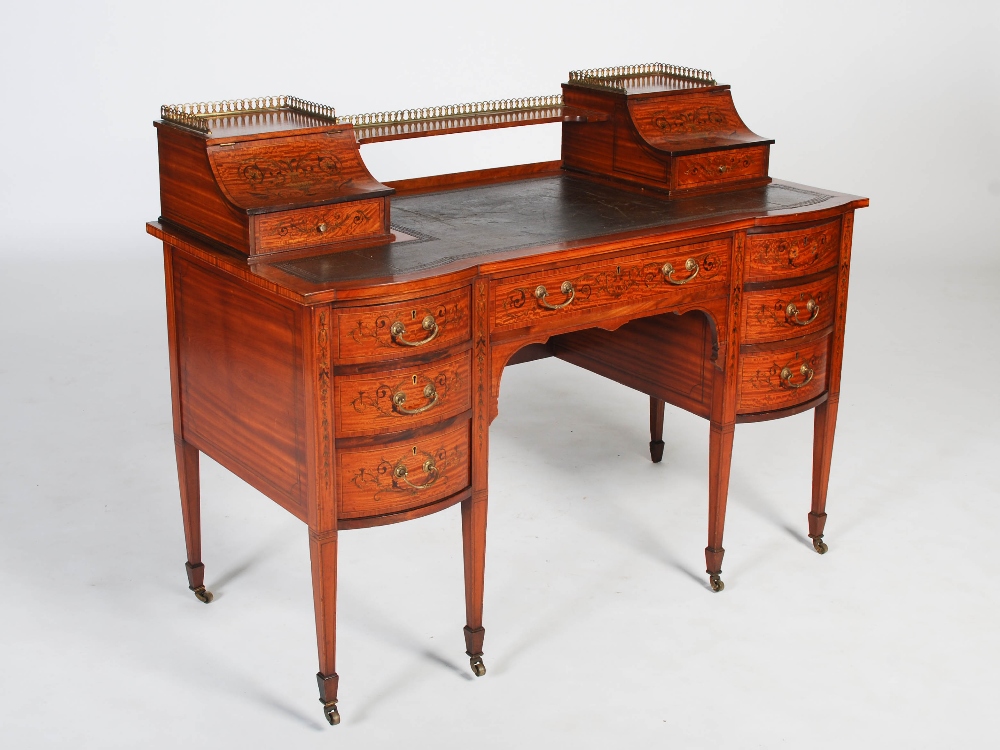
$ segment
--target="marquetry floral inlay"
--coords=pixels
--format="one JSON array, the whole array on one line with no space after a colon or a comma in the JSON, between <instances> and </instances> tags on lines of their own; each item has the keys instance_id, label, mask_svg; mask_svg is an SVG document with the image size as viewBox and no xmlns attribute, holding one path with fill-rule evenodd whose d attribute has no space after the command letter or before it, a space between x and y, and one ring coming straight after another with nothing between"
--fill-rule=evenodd
<instances>
[{"instance_id":1,"label":"marquetry floral inlay","mask_svg":"<svg viewBox=\"0 0 1000 750\"><path fill-rule=\"evenodd\" d=\"M448 484L448 471L468 471L467 450L464 445L454 447L441 447L430 451L418 450L406 452L394 458L382 457L376 465L359 468L350 480L359 489L372 492L375 502L398 494L415 495L422 491L420 485ZM397 468L401 465L406 466L409 483L397 475ZM434 467L431 474L426 473L423 467L429 463Z\"/></svg>"},{"instance_id":2,"label":"marquetry floral inlay","mask_svg":"<svg viewBox=\"0 0 1000 750\"><path fill-rule=\"evenodd\" d=\"M427 399L424 395L424 391L428 384L432 384L440 404L447 401L449 388L459 387L460 381L459 374L453 367L441 371L430 377L424 374L416 375L415 379L409 378L400 381L394 385L380 384L372 389L361 390L351 402L353 408L359 415L374 409L380 416L391 417L409 416L401 413L394 408L393 398L396 393L403 392L407 395L406 405L408 409L423 406Z\"/></svg>"},{"instance_id":3,"label":"marquetry floral inlay","mask_svg":"<svg viewBox=\"0 0 1000 750\"><path fill-rule=\"evenodd\" d=\"M684 289L683 285L674 285L667 281L663 272L664 260L623 264L609 268L571 275L547 285L552 303L562 303L564 295L560 290L561 283L568 280L572 283L575 297L566 310L573 310L581 307L641 299L651 294L669 290ZM535 294L538 283L536 279L507 291L497 316L497 325L508 325L547 311L538 304ZM687 257L693 258L698 264L698 275L693 279L694 283L709 281L718 276L723 263L719 251L713 250L709 252L693 253L686 257L673 256L671 260L680 279L686 278L690 273L684 268Z\"/></svg>"}]
</instances>

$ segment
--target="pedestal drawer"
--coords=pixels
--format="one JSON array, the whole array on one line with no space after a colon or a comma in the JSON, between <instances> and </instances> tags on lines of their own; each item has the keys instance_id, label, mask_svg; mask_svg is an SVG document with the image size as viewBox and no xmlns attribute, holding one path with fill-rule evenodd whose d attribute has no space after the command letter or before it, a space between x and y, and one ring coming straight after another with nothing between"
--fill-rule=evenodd
<instances>
[{"instance_id":1,"label":"pedestal drawer","mask_svg":"<svg viewBox=\"0 0 1000 750\"><path fill-rule=\"evenodd\" d=\"M338 437L371 435L411 429L451 417L471 408L471 353L465 352L458 356L428 364L421 364L374 374L339 376L335 378L334 393L336 432Z\"/></svg>"},{"instance_id":2,"label":"pedestal drawer","mask_svg":"<svg viewBox=\"0 0 1000 750\"><path fill-rule=\"evenodd\" d=\"M335 320L337 360L342 363L355 362L367 362L426 353L467 341L471 338L470 287L463 288L436 295L388 305L336 309L334 313Z\"/></svg>"},{"instance_id":3,"label":"pedestal drawer","mask_svg":"<svg viewBox=\"0 0 1000 750\"><path fill-rule=\"evenodd\" d=\"M740 393L738 403L738 413L745 414L763 412L791 407L821 395L826 387L829 336L808 343L761 352L748 353L741 356L740 375Z\"/></svg>"},{"instance_id":4,"label":"pedestal drawer","mask_svg":"<svg viewBox=\"0 0 1000 750\"><path fill-rule=\"evenodd\" d=\"M810 228L748 235L747 239L748 247L747 253L748 265L744 281L752 282L794 277L817 273L835 266L839 260L841 223L839 219Z\"/></svg>"},{"instance_id":5,"label":"pedestal drawer","mask_svg":"<svg viewBox=\"0 0 1000 750\"><path fill-rule=\"evenodd\" d=\"M819 331L832 324L836 294L836 273L825 278L804 284L763 291L744 292L743 326L743 343L754 343L784 340Z\"/></svg>"},{"instance_id":6,"label":"pedestal drawer","mask_svg":"<svg viewBox=\"0 0 1000 750\"><path fill-rule=\"evenodd\" d=\"M730 243L729 238L688 245L652 249L641 255L635 255L541 271L500 280L494 288L495 304L495 328L517 328L535 325L556 331L571 325L583 314L614 305L620 307L622 315L657 302L676 300L680 302L693 294L701 294L705 287L714 283L725 284L728 274Z\"/></svg>"},{"instance_id":7,"label":"pedestal drawer","mask_svg":"<svg viewBox=\"0 0 1000 750\"><path fill-rule=\"evenodd\" d=\"M337 466L338 500L338 516L344 518L360 518L400 512L424 506L459 492L470 485L470 423L464 419L458 425L411 440L386 443L380 446L338 450Z\"/></svg>"}]
</instances>

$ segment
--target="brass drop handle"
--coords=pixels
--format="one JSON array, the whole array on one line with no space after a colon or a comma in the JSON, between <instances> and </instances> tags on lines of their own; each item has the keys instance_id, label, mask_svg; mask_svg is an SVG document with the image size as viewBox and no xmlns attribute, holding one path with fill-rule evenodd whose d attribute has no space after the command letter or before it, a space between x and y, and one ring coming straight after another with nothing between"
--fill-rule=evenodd
<instances>
[{"instance_id":1,"label":"brass drop handle","mask_svg":"<svg viewBox=\"0 0 1000 750\"><path fill-rule=\"evenodd\" d=\"M318 232L323 233L327 232L328 226L325 222L322 223L320 223L317 227Z\"/></svg>"},{"instance_id":2,"label":"brass drop handle","mask_svg":"<svg viewBox=\"0 0 1000 750\"><path fill-rule=\"evenodd\" d=\"M429 476L429 480L423 484L415 484L409 480L407 467L401 463L397 464L393 471L394 477L401 480L414 489L421 490L429 487L434 484L438 477L438 471L432 459L427 459L422 466L425 473Z\"/></svg>"},{"instance_id":3,"label":"brass drop handle","mask_svg":"<svg viewBox=\"0 0 1000 750\"><path fill-rule=\"evenodd\" d=\"M669 262L665 263L661 270L666 279L671 283L675 285L682 285L696 278L699 272L700 268L697 260L693 258L689 258L685 263L685 269L691 274L683 279L678 279L674 277L675 270L673 265Z\"/></svg>"},{"instance_id":4,"label":"brass drop handle","mask_svg":"<svg viewBox=\"0 0 1000 750\"><path fill-rule=\"evenodd\" d=\"M785 312L790 322L802 326L807 325L815 321L819 313L820 308L814 299L810 298L806 304L806 310L812 314L808 319L803 321L798 318L799 310L797 306L791 302L787 305Z\"/></svg>"},{"instance_id":5,"label":"brass drop handle","mask_svg":"<svg viewBox=\"0 0 1000 750\"><path fill-rule=\"evenodd\" d=\"M392 395L392 403L394 408L399 414L406 415L416 415L427 411L438 403L439 396L433 383L429 383L423 390L423 394L425 398L429 399L429 402L423 406L415 409L408 409L403 406L406 400L406 394L401 390Z\"/></svg>"},{"instance_id":6,"label":"brass drop handle","mask_svg":"<svg viewBox=\"0 0 1000 750\"><path fill-rule=\"evenodd\" d=\"M547 301L548 292L544 285L539 285L535 291L535 295L542 307L552 310L559 310L565 308L575 300L575 290L573 284L569 281L564 281L560 287L560 292L568 297L564 302L554 305Z\"/></svg>"},{"instance_id":7,"label":"brass drop handle","mask_svg":"<svg viewBox=\"0 0 1000 750\"><path fill-rule=\"evenodd\" d=\"M797 383L793 383L791 379L793 376L792 370L787 366L782 369L780 373L780 379L787 387L795 389L803 387L811 382L815 373L807 364L803 363L799 369L800 373L806 376L802 382Z\"/></svg>"},{"instance_id":8,"label":"brass drop handle","mask_svg":"<svg viewBox=\"0 0 1000 750\"><path fill-rule=\"evenodd\" d=\"M423 318L421 325L423 330L431 332L429 336L419 341L408 341L403 337L406 332L406 326L400 321L394 322L390 328L390 333L394 342L407 346L416 347L424 345L430 342L438 335L440 328L436 322L433 315L428 315Z\"/></svg>"}]
</instances>

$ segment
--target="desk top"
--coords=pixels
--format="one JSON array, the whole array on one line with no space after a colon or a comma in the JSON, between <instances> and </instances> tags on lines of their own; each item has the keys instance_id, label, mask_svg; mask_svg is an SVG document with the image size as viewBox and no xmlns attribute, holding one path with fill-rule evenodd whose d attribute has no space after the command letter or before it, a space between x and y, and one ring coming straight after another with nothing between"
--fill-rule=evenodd
<instances>
[{"instance_id":1,"label":"desk top","mask_svg":"<svg viewBox=\"0 0 1000 750\"><path fill-rule=\"evenodd\" d=\"M624 189L556 170L527 179L396 196L392 198L392 227L398 239L394 242L256 265L253 272L294 292L309 296L339 289L406 281L470 269L481 264L625 241L638 237L662 239L657 235L677 234L688 228L718 227L720 231L730 231L734 224L755 225L771 217L787 222L789 215L809 212L803 220L821 219L826 211L843 211L846 204L867 205L867 199L779 181L764 186L681 199ZM161 234L159 224L150 224L153 234ZM239 264L246 269L246 260L241 258Z\"/></svg>"}]
</instances>

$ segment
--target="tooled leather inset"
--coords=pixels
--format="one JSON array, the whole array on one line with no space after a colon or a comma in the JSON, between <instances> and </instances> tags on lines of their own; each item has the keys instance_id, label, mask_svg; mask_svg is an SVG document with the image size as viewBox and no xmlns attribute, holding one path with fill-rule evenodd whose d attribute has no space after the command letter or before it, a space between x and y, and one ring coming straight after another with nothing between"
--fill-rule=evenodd
<instances>
[{"instance_id":1,"label":"tooled leather inset","mask_svg":"<svg viewBox=\"0 0 1000 750\"><path fill-rule=\"evenodd\" d=\"M372 344L379 348L399 347L393 340L390 329L394 322L401 321L410 327L419 328L420 320L431 314L440 328L465 326L467 318L465 306L457 302L452 302L433 307L414 310L410 308L360 319L350 331L351 338L358 344Z\"/></svg>"},{"instance_id":2,"label":"tooled leather inset","mask_svg":"<svg viewBox=\"0 0 1000 750\"><path fill-rule=\"evenodd\" d=\"M443 369L431 378L421 374L400 381L395 385L380 384L372 390L361 390L351 402L353 409L360 414L364 414L370 409L385 417L394 417L413 416L400 413L394 407L393 396L401 391L410 395L413 405L407 402L407 407L420 406L425 399L422 394L428 384L432 385L440 403L446 402L449 388L457 388L460 383L460 376L455 368Z\"/></svg>"},{"instance_id":3,"label":"tooled leather inset","mask_svg":"<svg viewBox=\"0 0 1000 750\"><path fill-rule=\"evenodd\" d=\"M833 223L815 232L753 236L751 262L759 268L782 270L820 271L821 260L831 257L830 251L840 249L835 247L840 223Z\"/></svg>"},{"instance_id":4,"label":"tooled leather inset","mask_svg":"<svg viewBox=\"0 0 1000 750\"><path fill-rule=\"evenodd\" d=\"M608 269L584 273L564 279L572 283L575 297L568 309L584 305L599 305L608 303L641 299L653 292L673 287L664 278L663 261L650 261L631 265L620 264ZM496 317L496 325L510 325L535 316L541 311L535 295L537 281L528 281L526 285L509 290ZM709 281L718 275L722 266L719 251L711 251L690 255L698 262L698 275L696 280ZM685 276L689 273L684 267L684 261L671 256L678 273ZM551 295L561 301L562 295L558 284L552 284Z\"/></svg>"},{"instance_id":5,"label":"tooled leather inset","mask_svg":"<svg viewBox=\"0 0 1000 750\"><path fill-rule=\"evenodd\" d=\"M392 497L397 497L401 494L415 496L428 487L435 485L447 485L449 481L448 474L450 470L468 472L468 453L464 444L452 448L440 447L429 452L424 450L407 451L394 459L383 457L373 467L360 467L350 480L358 489L372 492L372 499L377 502ZM397 469L401 464L407 468L407 481L397 475ZM423 467L429 463L434 467L432 475L425 473Z\"/></svg>"}]
</instances>

